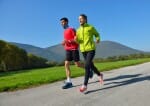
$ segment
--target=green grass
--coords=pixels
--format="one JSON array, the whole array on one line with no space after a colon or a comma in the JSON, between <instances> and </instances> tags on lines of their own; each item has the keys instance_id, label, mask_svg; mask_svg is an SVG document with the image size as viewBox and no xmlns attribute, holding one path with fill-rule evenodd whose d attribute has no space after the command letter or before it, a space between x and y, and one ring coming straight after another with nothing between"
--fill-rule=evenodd
<instances>
[{"instance_id":1,"label":"green grass","mask_svg":"<svg viewBox=\"0 0 150 106\"><path fill-rule=\"evenodd\" d=\"M65 75L64 67L62 66L58 67L46 68L38 69L26 70L14 72L10 72L0 73L0 92L6 91L10 91L14 90L27 88L40 85L42 84L51 83L57 81L62 80L66 78ZM107 71L109 70L118 68L132 65L139 64L146 62L150 62L150 58L147 58L145 59L128 60L124 61L111 62L99 63L95 63L95 64L99 70L103 71ZM84 75L84 70L73 65L74 66L71 66L72 77L76 77Z\"/></svg>"}]
</instances>

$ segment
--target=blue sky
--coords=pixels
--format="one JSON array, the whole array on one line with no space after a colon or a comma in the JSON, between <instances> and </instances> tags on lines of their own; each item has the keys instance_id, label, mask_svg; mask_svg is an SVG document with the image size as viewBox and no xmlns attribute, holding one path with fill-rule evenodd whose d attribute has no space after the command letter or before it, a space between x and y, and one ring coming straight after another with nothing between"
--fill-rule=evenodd
<instances>
[{"instance_id":1,"label":"blue sky","mask_svg":"<svg viewBox=\"0 0 150 106\"><path fill-rule=\"evenodd\" d=\"M86 14L88 16L88 20L89 24L94 25L96 29L100 32L102 41L106 40L115 41L133 48L146 51L150 51L150 6L150 0L0 0L0 39L11 42L15 42L34 45L36 46L45 48L46 47L52 46L61 42L63 38L63 30L60 24L60 18L65 17L69 17L69 25L75 28L78 28L79 24L78 20L78 16L82 13Z\"/></svg>"}]
</instances>

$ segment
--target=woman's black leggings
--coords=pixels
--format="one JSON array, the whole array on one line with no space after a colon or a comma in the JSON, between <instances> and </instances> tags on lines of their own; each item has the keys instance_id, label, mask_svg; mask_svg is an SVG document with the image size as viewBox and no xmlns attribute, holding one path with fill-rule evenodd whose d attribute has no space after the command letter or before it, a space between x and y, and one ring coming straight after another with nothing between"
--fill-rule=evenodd
<instances>
[{"instance_id":1,"label":"woman's black leggings","mask_svg":"<svg viewBox=\"0 0 150 106\"><path fill-rule=\"evenodd\" d=\"M94 65L93 63L93 59L95 55L95 50L91 50L93 51L83 52L82 53L84 58L85 64L85 74L84 85L87 86L89 78L90 72L90 70L94 71L94 73L96 73L99 77L100 75L100 73Z\"/></svg>"}]
</instances>

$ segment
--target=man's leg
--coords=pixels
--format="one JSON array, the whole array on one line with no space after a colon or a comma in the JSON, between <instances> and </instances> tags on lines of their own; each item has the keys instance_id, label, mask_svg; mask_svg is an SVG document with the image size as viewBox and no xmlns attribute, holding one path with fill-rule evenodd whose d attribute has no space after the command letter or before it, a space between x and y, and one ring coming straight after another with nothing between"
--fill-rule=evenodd
<instances>
[{"instance_id":1,"label":"man's leg","mask_svg":"<svg viewBox=\"0 0 150 106\"><path fill-rule=\"evenodd\" d=\"M87 86L90 74L91 62L93 58L92 53L90 52L84 52L82 53L85 61L85 72L84 83L80 88L80 92L84 92L87 88Z\"/></svg>"},{"instance_id":2,"label":"man's leg","mask_svg":"<svg viewBox=\"0 0 150 106\"><path fill-rule=\"evenodd\" d=\"M70 62L69 61L65 61L65 66L67 81L66 79L64 86L63 84L62 89L67 89L71 87L72 87L71 76L70 66Z\"/></svg>"},{"instance_id":3,"label":"man's leg","mask_svg":"<svg viewBox=\"0 0 150 106\"><path fill-rule=\"evenodd\" d=\"M85 70L85 76L84 85L87 86L90 75L91 69L92 60L93 60L95 53L95 51L90 51L84 54L83 55L85 59L85 68L86 72Z\"/></svg>"},{"instance_id":4,"label":"man's leg","mask_svg":"<svg viewBox=\"0 0 150 106\"><path fill-rule=\"evenodd\" d=\"M84 68L84 64L78 61L76 61L75 64L77 67Z\"/></svg>"},{"instance_id":5,"label":"man's leg","mask_svg":"<svg viewBox=\"0 0 150 106\"><path fill-rule=\"evenodd\" d=\"M91 68L94 72L95 73L96 73L99 78L99 81L102 85L103 83L103 74L99 71L98 70L95 66L93 62L91 64Z\"/></svg>"},{"instance_id":6,"label":"man's leg","mask_svg":"<svg viewBox=\"0 0 150 106\"><path fill-rule=\"evenodd\" d=\"M70 62L69 61L65 61L65 68L66 72L67 82L71 82L71 78L70 80L71 76L70 66Z\"/></svg>"},{"instance_id":7,"label":"man's leg","mask_svg":"<svg viewBox=\"0 0 150 106\"><path fill-rule=\"evenodd\" d=\"M78 50L74 50L73 53L73 58L75 62L75 64L76 66L81 68L85 68L84 64L80 62L79 50L78 52ZM93 71L91 69L90 72L89 78L92 78L93 76Z\"/></svg>"},{"instance_id":8,"label":"man's leg","mask_svg":"<svg viewBox=\"0 0 150 106\"><path fill-rule=\"evenodd\" d=\"M65 68L67 80L65 82L64 86L61 88L66 89L72 87L71 76L70 63L71 60L72 62L72 52L70 51L66 51L66 55Z\"/></svg>"},{"instance_id":9,"label":"man's leg","mask_svg":"<svg viewBox=\"0 0 150 106\"><path fill-rule=\"evenodd\" d=\"M76 66L82 68L84 68L84 64L80 62L80 58L79 51L77 50L73 50L72 52L72 56Z\"/></svg>"},{"instance_id":10,"label":"man's leg","mask_svg":"<svg viewBox=\"0 0 150 106\"><path fill-rule=\"evenodd\" d=\"M99 76L100 76L100 72L98 70L95 66L93 62L91 64L91 68L94 72L95 73Z\"/></svg>"},{"instance_id":11,"label":"man's leg","mask_svg":"<svg viewBox=\"0 0 150 106\"><path fill-rule=\"evenodd\" d=\"M84 69L85 68L84 64L78 61L79 62L75 62L75 64L76 66ZM93 74L94 74L92 69L90 69L90 73L89 78L93 78Z\"/></svg>"}]
</instances>

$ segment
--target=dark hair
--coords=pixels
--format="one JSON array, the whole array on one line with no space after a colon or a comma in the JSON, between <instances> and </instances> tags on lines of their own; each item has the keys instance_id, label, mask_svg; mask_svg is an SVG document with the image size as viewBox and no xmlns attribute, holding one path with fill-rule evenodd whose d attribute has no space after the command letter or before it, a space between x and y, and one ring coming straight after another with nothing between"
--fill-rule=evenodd
<instances>
[{"instance_id":1,"label":"dark hair","mask_svg":"<svg viewBox=\"0 0 150 106\"><path fill-rule=\"evenodd\" d=\"M68 18L64 17L60 19L60 21L64 20L64 21L68 22Z\"/></svg>"},{"instance_id":2,"label":"dark hair","mask_svg":"<svg viewBox=\"0 0 150 106\"><path fill-rule=\"evenodd\" d=\"M82 16L86 21L87 24L87 16L84 14L80 14L80 16Z\"/></svg>"}]
</instances>

